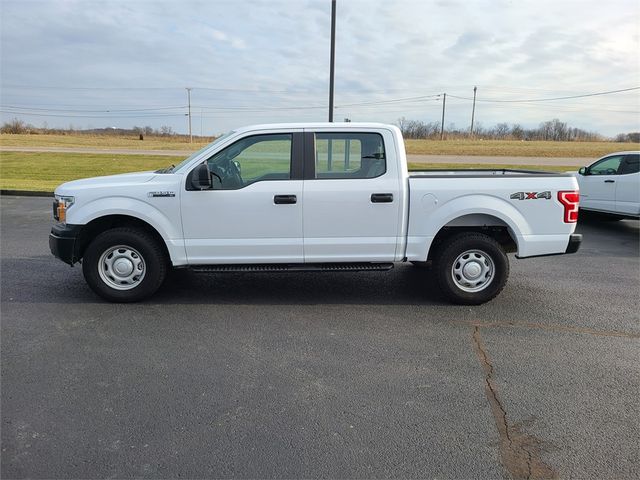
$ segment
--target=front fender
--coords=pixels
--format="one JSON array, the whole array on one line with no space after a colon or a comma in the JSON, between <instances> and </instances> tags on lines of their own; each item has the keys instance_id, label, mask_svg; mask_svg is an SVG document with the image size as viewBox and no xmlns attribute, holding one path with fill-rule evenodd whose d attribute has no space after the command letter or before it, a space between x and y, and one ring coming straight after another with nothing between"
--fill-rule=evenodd
<instances>
[{"instance_id":1,"label":"front fender","mask_svg":"<svg viewBox=\"0 0 640 480\"><path fill-rule=\"evenodd\" d=\"M74 208L70 209L67 213L67 223L85 225L95 219L109 215L124 215L137 218L144 221L154 227L160 234L164 238L176 238L180 236L173 225L170 218L156 207L137 199L123 196L119 197L110 197L107 199L96 199L82 205L77 205L78 209ZM105 208L105 202L108 202L108 208Z\"/></svg>"},{"instance_id":2,"label":"front fender","mask_svg":"<svg viewBox=\"0 0 640 480\"><path fill-rule=\"evenodd\" d=\"M173 264L178 265L186 263L186 255L184 249L184 242L181 227L179 203L177 198L155 199L165 208L161 209L157 206L135 198L124 196L110 196L106 198L100 198L92 200L84 204L75 205L67 211L67 224L85 225L96 219L111 215L121 215L135 218L145 222L155 229L164 240L170 255Z\"/></svg>"}]
</instances>

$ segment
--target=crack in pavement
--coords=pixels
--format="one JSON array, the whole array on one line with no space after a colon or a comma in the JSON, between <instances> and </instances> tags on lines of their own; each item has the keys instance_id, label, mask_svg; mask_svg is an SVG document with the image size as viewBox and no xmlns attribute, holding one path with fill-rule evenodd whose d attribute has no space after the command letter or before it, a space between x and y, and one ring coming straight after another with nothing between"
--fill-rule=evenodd
<instances>
[{"instance_id":1,"label":"crack in pavement","mask_svg":"<svg viewBox=\"0 0 640 480\"><path fill-rule=\"evenodd\" d=\"M472 337L473 345L485 375L485 394L489 402L499 435L500 445L501 462L513 479L554 479L558 478L555 471L541 460L542 441L533 436L523 432L520 425L510 425L508 415L498 394L497 387L494 377L494 369L483 343L480 333L480 327L475 325Z\"/></svg>"}]
</instances>

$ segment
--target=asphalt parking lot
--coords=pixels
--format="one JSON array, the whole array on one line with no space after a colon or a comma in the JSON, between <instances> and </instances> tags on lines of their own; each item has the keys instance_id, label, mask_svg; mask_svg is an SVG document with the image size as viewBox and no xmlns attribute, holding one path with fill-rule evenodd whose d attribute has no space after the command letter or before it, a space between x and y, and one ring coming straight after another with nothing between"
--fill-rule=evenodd
<instances>
[{"instance_id":1,"label":"asphalt parking lot","mask_svg":"<svg viewBox=\"0 0 640 480\"><path fill-rule=\"evenodd\" d=\"M50 198L1 197L1 478L145 478L282 477L381 478L639 478L640 441L640 266L638 221L582 221L577 228L585 237L581 250L575 255L513 261L509 283L498 299L478 307L451 306L442 301L427 272L405 265L386 273L261 274L257 273L204 275L176 271L152 301L130 305L105 304L86 287L79 267L71 268L50 256L47 241L50 224Z\"/></svg>"}]
</instances>

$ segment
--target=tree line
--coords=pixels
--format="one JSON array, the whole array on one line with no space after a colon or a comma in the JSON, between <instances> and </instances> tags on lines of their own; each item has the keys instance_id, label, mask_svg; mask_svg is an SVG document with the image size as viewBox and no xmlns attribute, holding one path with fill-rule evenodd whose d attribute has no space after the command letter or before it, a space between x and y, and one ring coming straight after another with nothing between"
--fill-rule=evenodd
<instances>
[{"instance_id":1,"label":"tree line","mask_svg":"<svg viewBox=\"0 0 640 480\"><path fill-rule=\"evenodd\" d=\"M472 138L492 140L535 140L558 141L608 141L640 143L640 132L620 133L611 139L607 138L596 132L591 132L578 128L572 127L556 118L539 124L538 128L525 128L518 124L499 123L491 127L485 128L481 123L475 124L472 136L469 128L461 129L451 123L444 129L444 137L449 139ZM0 133L15 134L67 134L134 135L141 139L145 136L154 136L184 138L189 136L175 133L171 126L163 126L156 128L149 126L140 127L136 126L129 129L116 128L76 129L71 125L67 128L49 128L45 125L41 129L16 118L4 123L0 128ZM439 139L441 135L441 122L425 122L418 120L410 120L402 117L396 123L405 138L414 139Z\"/></svg>"},{"instance_id":2,"label":"tree line","mask_svg":"<svg viewBox=\"0 0 640 480\"><path fill-rule=\"evenodd\" d=\"M162 126L158 128L154 128L150 126L141 127L137 126L128 129L120 128L106 128L78 129L71 125L66 128L48 128L46 125L40 128L15 118L12 120L4 123L0 128L0 133L13 134L58 134L62 135L73 134L123 135L146 136L178 137L187 136L175 133L171 126Z\"/></svg>"},{"instance_id":3,"label":"tree line","mask_svg":"<svg viewBox=\"0 0 640 480\"><path fill-rule=\"evenodd\" d=\"M471 137L479 139L494 140L534 140L557 141L608 141L609 139L596 132L590 132L576 127L572 127L556 118L545 122L541 122L537 128L525 128L518 124L499 123L488 128L479 123L474 125L473 134L470 133L470 128L461 129L452 124L445 127L443 137L452 139L467 138ZM402 116L396 123L405 138L416 139L439 139L442 134L442 127L440 122L425 122L417 120L409 120ZM619 142L640 142L640 132L618 134L613 140Z\"/></svg>"}]
</instances>

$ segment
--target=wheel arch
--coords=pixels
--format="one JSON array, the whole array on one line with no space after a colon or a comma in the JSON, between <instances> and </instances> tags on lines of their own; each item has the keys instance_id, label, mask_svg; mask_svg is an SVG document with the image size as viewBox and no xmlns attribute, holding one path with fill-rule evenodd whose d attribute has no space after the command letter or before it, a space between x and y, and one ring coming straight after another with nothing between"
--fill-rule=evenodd
<instances>
[{"instance_id":1,"label":"wheel arch","mask_svg":"<svg viewBox=\"0 0 640 480\"><path fill-rule=\"evenodd\" d=\"M95 218L82 227L75 243L75 257L78 259L82 258L87 247L94 238L100 234L108 230L119 227L127 227L139 229L149 234L162 248L167 260L171 259L170 251L164 239L158 230L148 222L139 218L130 215L116 214L110 214Z\"/></svg>"},{"instance_id":2,"label":"wheel arch","mask_svg":"<svg viewBox=\"0 0 640 480\"><path fill-rule=\"evenodd\" d=\"M495 239L503 248L507 253L518 252L518 232L513 224L495 215L488 213L468 213L448 220L445 224L441 225L428 248L427 261L433 260L434 252L448 239L455 235L464 232L475 232L483 234Z\"/></svg>"}]
</instances>

